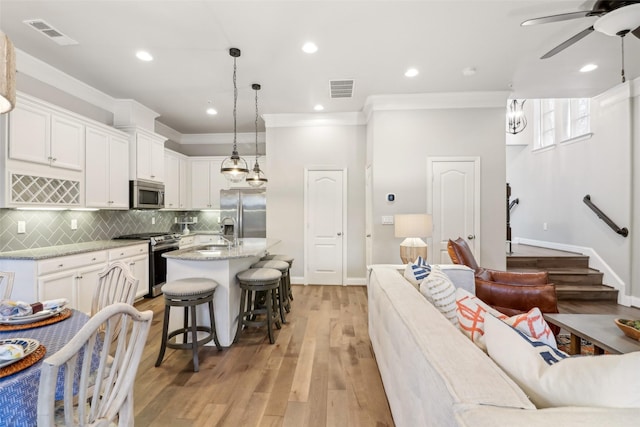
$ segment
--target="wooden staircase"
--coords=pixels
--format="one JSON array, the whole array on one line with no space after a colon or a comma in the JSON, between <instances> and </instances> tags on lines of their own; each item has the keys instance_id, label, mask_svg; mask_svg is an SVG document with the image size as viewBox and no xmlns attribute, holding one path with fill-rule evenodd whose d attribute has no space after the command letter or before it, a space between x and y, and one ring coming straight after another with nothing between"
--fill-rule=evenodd
<instances>
[{"instance_id":1,"label":"wooden staircase","mask_svg":"<svg viewBox=\"0 0 640 427\"><path fill-rule=\"evenodd\" d=\"M507 255L507 271L547 271L549 275L549 282L556 284L556 291L559 300L617 301L618 292L615 288L602 284L603 274L599 271L589 267L589 257L581 254L523 245L512 245L513 254Z\"/></svg>"}]
</instances>

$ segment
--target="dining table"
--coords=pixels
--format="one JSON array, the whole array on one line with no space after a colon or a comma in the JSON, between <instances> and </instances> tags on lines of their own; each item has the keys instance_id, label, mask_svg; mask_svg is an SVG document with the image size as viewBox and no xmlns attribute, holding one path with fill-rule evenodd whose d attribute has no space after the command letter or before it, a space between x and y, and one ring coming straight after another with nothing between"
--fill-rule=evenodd
<instances>
[{"instance_id":1,"label":"dining table","mask_svg":"<svg viewBox=\"0 0 640 427\"><path fill-rule=\"evenodd\" d=\"M21 338L37 340L46 350L44 356L34 364L10 375L0 378L0 427L31 427L37 425L37 408L41 366L44 360L58 351L88 322L89 316L79 311L71 309L71 315L57 322L39 326L16 330L7 330L0 325L0 340ZM58 371L58 378L56 388L56 399L61 399L63 395L63 370ZM94 357L92 361L92 368L97 367L98 357ZM80 370L76 369L75 375L79 378Z\"/></svg>"}]
</instances>

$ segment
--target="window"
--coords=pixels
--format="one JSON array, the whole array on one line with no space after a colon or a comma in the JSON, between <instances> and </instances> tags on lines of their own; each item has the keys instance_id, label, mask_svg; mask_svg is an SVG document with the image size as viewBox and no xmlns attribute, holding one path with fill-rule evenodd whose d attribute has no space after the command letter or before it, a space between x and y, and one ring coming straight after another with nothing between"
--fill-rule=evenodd
<instances>
[{"instance_id":1,"label":"window","mask_svg":"<svg viewBox=\"0 0 640 427\"><path fill-rule=\"evenodd\" d=\"M541 149L553 146L558 142L566 142L590 135L590 99L586 98L578 99L544 99L536 100L535 105L535 124L534 149Z\"/></svg>"}]
</instances>

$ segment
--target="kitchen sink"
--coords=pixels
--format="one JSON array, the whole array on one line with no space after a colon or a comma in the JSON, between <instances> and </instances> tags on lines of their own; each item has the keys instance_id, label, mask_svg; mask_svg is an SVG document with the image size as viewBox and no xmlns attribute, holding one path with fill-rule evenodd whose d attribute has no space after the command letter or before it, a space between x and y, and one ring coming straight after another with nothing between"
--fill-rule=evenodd
<instances>
[{"instance_id":1,"label":"kitchen sink","mask_svg":"<svg viewBox=\"0 0 640 427\"><path fill-rule=\"evenodd\" d=\"M218 250L212 250L208 249L210 250L198 250L196 251L204 256L218 256L222 254L222 251Z\"/></svg>"}]
</instances>

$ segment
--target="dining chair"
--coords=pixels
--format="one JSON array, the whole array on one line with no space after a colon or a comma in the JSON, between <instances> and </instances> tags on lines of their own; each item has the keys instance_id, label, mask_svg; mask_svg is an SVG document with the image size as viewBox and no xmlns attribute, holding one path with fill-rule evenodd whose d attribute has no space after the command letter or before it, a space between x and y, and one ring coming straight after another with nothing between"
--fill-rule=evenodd
<instances>
[{"instance_id":1,"label":"dining chair","mask_svg":"<svg viewBox=\"0 0 640 427\"><path fill-rule=\"evenodd\" d=\"M37 423L38 427L51 427L56 425L75 426L98 426L114 424L121 426L132 426L134 421L133 392L134 381L154 313L150 310L142 312L125 303L116 303L106 307L93 316L68 343L57 352L45 359L42 363L38 395ZM114 335L118 336L111 366L107 365L108 346L101 344L110 342ZM60 373L64 382L61 401L56 405L56 386L61 366L65 368ZM99 361L96 371L91 370L92 360L95 366L96 357ZM91 387L91 381L95 381L95 387ZM99 331L104 329L104 335Z\"/></svg>"},{"instance_id":2,"label":"dining chair","mask_svg":"<svg viewBox=\"0 0 640 427\"><path fill-rule=\"evenodd\" d=\"M14 272L0 272L0 293L1 299L10 299L12 291L13 284L14 278Z\"/></svg>"},{"instance_id":3,"label":"dining chair","mask_svg":"<svg viewBox=\"0 0 640 427\"><path fill-rule=\"evenodd\" d=\"M134 301L139 279L135 278L127 266L119 260L108 265L103 271L98 274L98 286L94 292L91 309L92 316L107 306L119 302L123 302L132 305Z\"/></svg>"}]
</instances>

